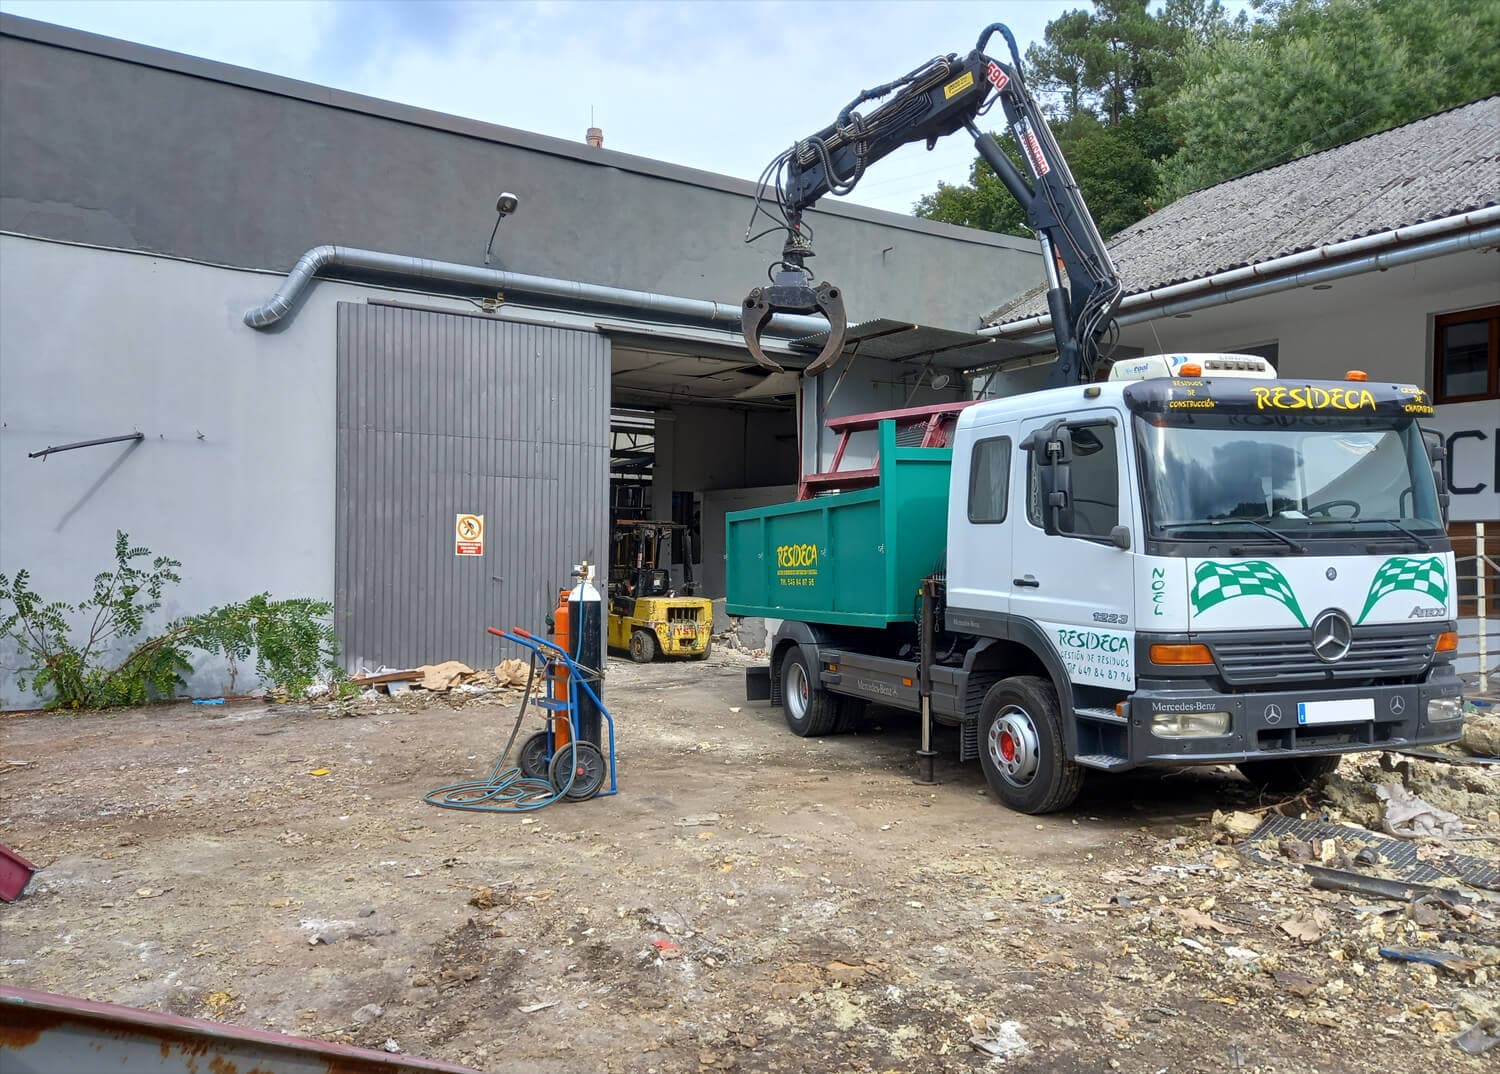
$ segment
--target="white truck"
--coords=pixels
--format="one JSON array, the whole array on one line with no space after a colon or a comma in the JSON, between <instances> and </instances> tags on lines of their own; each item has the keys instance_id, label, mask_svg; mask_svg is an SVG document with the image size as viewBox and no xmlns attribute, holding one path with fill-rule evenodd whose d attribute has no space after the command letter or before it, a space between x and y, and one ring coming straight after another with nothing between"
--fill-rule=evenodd
<instances>
[{"instance_id":1,"label":"white truck","mask_svg":"<svg viewBox=\"0 0 1500 1074\"><path fill-rule=\"evenodd\" d=\"M886 419L876 487L728 515L729 613L784 619L769 647L769 667L751 670L749 696L781 700L791 730L808 735L837 731L860 701L919 711L925 670L933 720L959 726L961 757L977 756L994 791L1010 807L1033 814L1063 809L1077 796L1084 770L1230 763L1261 784L1292 789L1332 769L1345 751L1407 748L1454 740L1462 727L1461 685L1451 663L1457 645L1453 555L1444 528L1439 475L1416 418L1432 411L1423 390L1409 385L1281 380L1255 355L1179 355L1121 362L1108 382L982 402L958 409L950 448L896 447L898 418ZM934 625L925 651L911 599L930 577ZM781 548L813 548L789 574Z\"/></svg>"},{"instance_id":2,"label":"white truck","mask_svg":"<svg viewBox=\"0 0 1500 1074\"><path fill-rule=\"evenodd\" d=\"M769 666L750 670L748 696L781 700L792 731L813 736L845 727L855 704L871 701L924 713L923 757L930 777L929 720L958 725L961 757L978 759L1000 799L1033 814L1063 809L1076 798L1084 770L1231 763L1263 785L1297 786L1331 769L1345 751L1406 748L1452 740L1462 733L1454 560L1446 533L1439 446L1418 425L1434 408L1418 385L1372 383L1353 371L1345 381L1281 380L1261 357L1229 354L1169 355L1115 361L1105 382L1099 349L1123 290L1103 241L1023 76L1014 35L994 23L967 55L940 56L892 82L861 93L830 125L797 142L768 166L755 206L786 239L767 286L749 292L742 323L750 354L773 370L758 340L774 313L822 311L831 327L804 376L822 372L844 353L843 295L826 282L813 289L802 213L824 195L849 193L871 164L903 145L964 130L1024 212L1041 248L1056 355L1048 389L1015 397L867 416L878 437L877 464L855 475L804 476L799 502L727 515L727 612L785 621L771 642ZM976 122L998 101L1014 138L1025 173ZM1009 44L1010 63L984 53L996 32Z\"/></svg>"}]
</instances>

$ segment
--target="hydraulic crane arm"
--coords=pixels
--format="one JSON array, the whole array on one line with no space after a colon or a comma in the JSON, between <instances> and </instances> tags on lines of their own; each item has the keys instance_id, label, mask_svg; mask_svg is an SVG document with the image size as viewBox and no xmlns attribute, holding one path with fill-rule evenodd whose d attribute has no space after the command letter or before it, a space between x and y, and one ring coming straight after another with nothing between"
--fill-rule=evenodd
<instances>
[{"instance_id":1,"label":"hydraulic crane arm","mask_svg":"<svg viewBox=\"0 0 1500 1074\"><path fill-rule=\"evenodd\" d=\"M811 229L801 217L822 196L850 193L871 165L903 145L924 140L930 149L939 138L965 129L981 155L1020 204L1041 245L1048 286L1047 300L1059 357L1049 382L1055 387L1090 379L1097 360L1097 344L1119 302L1122 288L1106 248L1068 166L1022 76L1019 53L1011 30L998 22L986 28L972 53L937 57L898 80L860 93L829 126L802 140L773 160L762 176L747 242L779 229L787 234L781 258L770 267L771 286L754 289L745 301L742 319L746 343L759 365L779 371L781 367L764 354L758 337L775 312L823 312L830 322L829 340L805 372L810 376L830 366L842 350L846 327L841 292L826 281L814 289L804 259L813 256ZM1024 155L1026 172L1017 169L992 137L974 124L998 99ZM1008 42L1011 64L986 56L984 49L997 31ZM756 236L750 234L759 215L768 216L774 226ZM856 109L870 101L883 102L866 116Z\"/></svg>"}]
</instances>

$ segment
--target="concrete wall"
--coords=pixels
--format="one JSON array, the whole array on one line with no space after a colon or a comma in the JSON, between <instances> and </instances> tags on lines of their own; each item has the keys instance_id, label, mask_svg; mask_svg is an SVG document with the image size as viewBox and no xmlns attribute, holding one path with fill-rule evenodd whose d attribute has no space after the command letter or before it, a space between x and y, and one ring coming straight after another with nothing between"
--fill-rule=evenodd
<instances>
[{"instance_id":1,"label":"concrete wall","mask_svg":"<svg viewBox=\"0 0 1500 1074\"><path fill-rule=\"evenodd\" d=\"M855 367L839 384L842 362L803 385L803 431L802 452L805 473L823 472L829 470L841 436L825 427L830 418L961 400L967 396L963 377L954 375L950 384L940 391L931 390L924 379L922 386L912 391L922 367L879 361L860 362L857 358ZM869 466L876 452L876 432L872 430L854 433L839 467L845 470Z\"/></svg>"},{"instance_id":2,"label":"concrete wall","mask_svg":"<svg viewBox=\"0 0 1500 1074\"><path fill-rule=\"evenodd\" d=\"M375 290L334 283L321 288L293 324L279 334L258 334L239 323L243 309L262 300L272 279L261 274L0 235L0 539L0 574L29 569L38 592L71 603L88 595L92 576L109 565L115 531L124 530L138 543L181 560L183 583L170 592L155 623L266 590L277 597L308 596L332 599L334 591L335 305L339 299L360 301ZM47 446L139 431L143 442L80 449L37 460L26 456ZM30 703L15 687L16 652L0 647L0 706ZM189 685L199 696L228 688L222 667L205 664ZM242 673L237 686L248 689L254 680Z\"/></svg>"},{"instance_id":3,"label":"concrete wall","mask_svg":"<svg viewBox=\"0 0 1500 1074\"><path fill-rule=\"evenodd\" d=\"M734 489L795 481L797 463L794 414L790 411L737 411L720 408L675 406L672 411L675 419L671 436L673 486L676 491Z\"/></svg>"},{"instance_id":4,"label":"concrete wall","mask_svg":"<svg viewBox=\"0 0 1500 1074\"><path fill-rule=\"evenodd\" d=\"M494 219L494 198L503 188L520 196L520 210L500 227L497 266L521 272L737 303L780 250L771 237L749 247L742 241L753 189L749 183L606 150L438 114L4 16L0 30L0 230L170 254L222 264L286 271L309 247L328 242L479 264ZM811 218L818 235L817 271L843 286L852 322L878 315L961 329L977 328L982 313L1041 278L1036 244L852 206L831 197Z\"/></svg>"},{"instance_id":5,"label":"concrete wall","mask_svg":"<svg viewBox=\"0 0 1500 1074\"><path fill-rule=\"evenodd\" d=\"M705 493L702 500L701 523L703 546L700 595L720 599L725 595L727 571L725 556L726 532L725 513L794 501L797 494L796 484L712 491Z\"/></svg>"}]
</instances>

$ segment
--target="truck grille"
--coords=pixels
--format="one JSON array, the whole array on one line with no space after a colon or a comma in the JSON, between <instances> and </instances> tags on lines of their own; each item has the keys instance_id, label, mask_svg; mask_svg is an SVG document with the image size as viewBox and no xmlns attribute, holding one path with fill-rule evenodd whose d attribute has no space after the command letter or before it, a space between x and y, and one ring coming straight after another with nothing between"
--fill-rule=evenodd
<instances>
[{"instance_id":1,"label":"truck grille","mask_svg":"<svg viewBox=\"0 0 1500 1074\"><path fill-rule=\"evenodd\" d=\"M1384 680L1404 679L1421 674L1432 660L1437 638L1437 631L1414 632L1403 626L1355 628L1349 654L1334 664L1323 663L1314 652L1309 631L1274 631L1209 642L1222 677L1233 686L1297 681Z\"/></svg>"}]
</instances>

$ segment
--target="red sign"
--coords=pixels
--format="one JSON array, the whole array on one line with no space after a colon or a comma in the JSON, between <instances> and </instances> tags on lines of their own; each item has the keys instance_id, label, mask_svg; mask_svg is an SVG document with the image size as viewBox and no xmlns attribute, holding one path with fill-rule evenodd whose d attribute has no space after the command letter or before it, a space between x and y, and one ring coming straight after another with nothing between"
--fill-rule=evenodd
<instances>
[{"instance_id":1,"label":"red sign","mask_svg":"<svg viewBox=\"0 0 1500 1074\"><path fill-rule=\"evenodd\" d=\"M460 514L456 517L455 536L455 556L484 556L484 521L482 515Z\"/></svg>"},{"instance_id":2,"label":"red sign","mask_svg":"<svg viewBox=\"0 0 1500 1074\"><path fill-rule=\"evenodd\" d=\"M986 75L987 80L998 89L1003 89L1008 83L1008 77L998 64L992 61L988 65Z\"/></svg>"}]
</instances>

